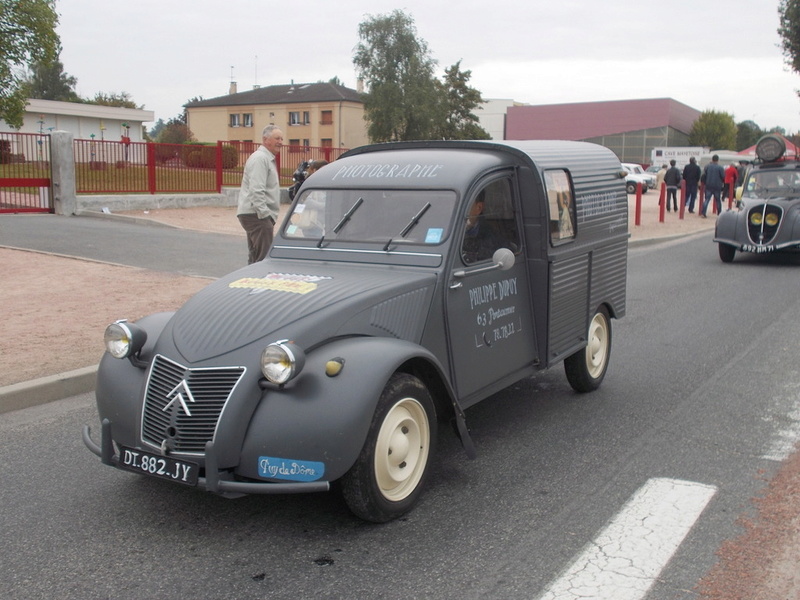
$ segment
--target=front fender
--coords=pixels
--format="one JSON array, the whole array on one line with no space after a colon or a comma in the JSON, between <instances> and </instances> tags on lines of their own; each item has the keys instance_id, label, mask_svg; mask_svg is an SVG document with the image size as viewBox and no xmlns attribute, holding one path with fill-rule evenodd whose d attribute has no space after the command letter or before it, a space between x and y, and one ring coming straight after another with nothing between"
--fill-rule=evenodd
<instances>
[{"instance_id":1,"label":"front fender","mask_svg":"<svg viewBox=\"0 0 800 600\"><path fill-rule=\"evenodd\" d=\"M717 218L715 229L715 233L713 241L719 243L724 243L738 247L744 242L738 239L737 231L739 224L741 212L737 210L728 210L721 213ZM745 231L745 240L747 239Z\"/></svg>"},{"instance_id":2,"label":"front fender","mask_svg":"<svg viewBox=\"0 0 800 600\"><path fill-rule=\"evenodd\" d=\"M242 448L240 463L236 470L237 474L254 479L271 479L258 471L261 458L266 457L296 461L311 461L324 464L324 480L331 481L338 479L348 471L360 453L365 442L379 397L391 375L410 360L419 359L428 361L441 371L441 366L431 353L417 344L392 338L354 337L335 341L308 353L303 371L298 377L281 388L276 386L267 389L251 419ZM326 363L333 359L343 360L344 366L340 373L332 377L325 374Z\"/></svg>"},{"instance_id":3,"label":"front fender","mask_svg":"<svg viewBox=\"0 0 800 600\"><path fill-rule=\"evenodd\" d=\"M718 217L715 226L715 236L731 239L735 238L737 226L741 212L737 210L725 210Z\"/></svg>"}]
</instances>

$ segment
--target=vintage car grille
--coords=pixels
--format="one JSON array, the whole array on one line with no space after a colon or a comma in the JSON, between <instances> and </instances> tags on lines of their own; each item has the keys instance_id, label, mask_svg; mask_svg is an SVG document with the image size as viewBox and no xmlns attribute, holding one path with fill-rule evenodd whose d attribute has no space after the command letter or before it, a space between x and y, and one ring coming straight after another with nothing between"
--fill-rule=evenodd
<instances>
[{"instance_id":1,"label":"vintage car grille","mask_svg":"<svg viewBox=\"0 0 800 600\"><path fill-rule=\"evenodd\" d=\"M241 367L189 369L158 354L153 363L147 385L142 422L142 440L160 448L164 443L171 452L203 453L206 442L212 440L221 412L244 371Z\"/></svg>"},{"instance_id":2,"label":"vintage car grille","mask_svg":"<svg viewBox=\"0 0 800 600\"><path fill-rule=\"evenodd\" d=\"M783 214L783 210L780 206L768 204L761 204L750 209L747 216L748 230L748 234L751 241L756 244L768 244L772 242L779 228Z\"/></svg>"}]
</instances>

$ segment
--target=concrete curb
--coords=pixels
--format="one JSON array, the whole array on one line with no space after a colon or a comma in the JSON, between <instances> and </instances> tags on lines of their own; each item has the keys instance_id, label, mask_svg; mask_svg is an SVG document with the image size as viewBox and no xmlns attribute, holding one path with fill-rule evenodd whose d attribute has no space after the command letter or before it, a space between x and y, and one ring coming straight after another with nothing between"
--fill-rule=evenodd
<instances>
[{"instance_id":1,"label":"concrete curb","mask_svg":"<svg viewBox=\"0 0 800 600\"><path fill-rule=\"evenodd\" d=\"M94 391L98 366L96 365L11 385L0 388L0 414L44 404L83 393Z\"/></svg>"}]
</instances>

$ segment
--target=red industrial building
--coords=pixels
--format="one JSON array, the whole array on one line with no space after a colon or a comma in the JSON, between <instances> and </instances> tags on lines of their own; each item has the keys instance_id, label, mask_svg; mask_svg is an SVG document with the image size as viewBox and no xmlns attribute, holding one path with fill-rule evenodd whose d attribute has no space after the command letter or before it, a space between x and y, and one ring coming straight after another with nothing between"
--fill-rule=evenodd
<instances>
[{"instance_id":1,"label":"red industrial building","mask_svg":"<svg viewBox=\"0 0 800 600\"><path fill-rule=\"evenodd\" d=\"M627 100L563 104L508 106L505 129L505 140L553 139L578 140L600 144L614 151L622 162L648 164L653 147L688 146L688 137L692 126L702 112L670 98Z\"/></svg>"}]
</instances>

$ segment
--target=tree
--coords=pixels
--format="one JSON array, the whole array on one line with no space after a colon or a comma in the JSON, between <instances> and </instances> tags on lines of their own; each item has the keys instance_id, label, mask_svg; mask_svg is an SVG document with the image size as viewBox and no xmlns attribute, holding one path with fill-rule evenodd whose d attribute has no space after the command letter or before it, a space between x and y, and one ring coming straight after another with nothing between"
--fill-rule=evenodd
<instances>
[{"instance_id":1,"label":"tree","mask_svg":"<svg viewBox=\"0 0 800 600\"><path fill-rule=\"evenodd\" d=\"M690 146L707 146L713 149L731 149L736 146L737 136L737 128L732 115L728 113L708 110L703 112L693 125L690 133L688 142Z\"/></svg>"},{"instance_id":2,"label":"tree","mask_svg":"<svg viewBox=\"0 0 800 600\"><path fill-rule=\"evenodd\" d=\"M460 71L461 60L446 69L442 82L437 82L442 102L443 116L438 123L440 130L434 137L444 139L490 139L490 135L479 125L479 119L472 111L481 106L483 100L479 91L467 85L471 75L471 71Z\"/></svg>"},{"instance_id":3,"label":"tree","mask_svg":"<svg viewBox=\"0 0 800 600\"><path fill-rule=\"evenodd\" d=\"M426 42L417 39L413 19L398 9L388 15L368 18L358 26L360 41L357 46L353 62L369 90L364 96L365 118L369 121L368 134L372 142L423 139L430 138L433 133L433 124L438 108L437 84L434 75L435 61L431 58Z\"/></svg>"},{"instance_id":4,"label":"tree","mask_svg":"<svg viewBox=\"0 0 800 600\"><path fill-rule=\"evenodd\" d=\"M31 66L30 73L26 78L22 87L26 97L45 100L72 102L81 102L80 98L74 89L77 83L77 78L64 72L63 64L60 60L60 47L58 53L54 60L48 62L38 61Z\"/></svg>"},{"instance_id":5,"label":"tree","mask_svg":"<svg viewBox=\"0 0 800 600\"><path fill-rule=\"evenodd\" d=\"M25 68L37 62L49 63L55 60L57 56L59 41L55 28L58 22L53 0L0 0L0 118L13 127L17 128L21 127L26 104L23 82Z\"/></svg>"},{"instance_id":6,"label":"tree","mask_svg":"<svg viewBox=\"0 0 800 600\"><path fill-rule=\"evenodd\" d=\"M92 104L114 107L137 109L144 108L144 105L138 106L133 100L130 94L124 91L119 93L114 92L110 93L97 92L93 99L87 100L85 101Z\"/></svg>"},{"instance_id":7,"label":"tree","mask_svg":"<svg viewBox=\"0 0 800 600\"><path fill-rule=\"evenodd\" d=\"M187 125L176 118L172 118L160 131L156 139L157 143L176 144L180 144L195 141L193 134Z\"/></svg>"},{"instance_id":8,"label":"tree","mask_svg":"<svg viewBox=\"0 0 800 600\"><path fill-rule=\"evenodd\" d=\"M764 132L756 123L751 120L747 120L737 124L736 150L740 151L755 145Z\"/></svg>"},{"instance_id":9,"label":"tree","mask_svg":"<svg viewBox=\"0 0 800 600\"><path fill-rule=\"evenodd\" d=\"M778 8L780 19L780 26L778 32L782 40L781 45L784 56L787 64L795 73L800 73L800 0L780 0Z\"/></svg>"},{"instance_id":10,"label":"tree","mask_svg":"<svg viewBox=\"0 0 800 600\"><path fill-rule=\"evenodd\" d=\"M203 101L205 99L201 96L195 96L187 101L183 106L183 111L171 121L179 122L185 125L188 123L187 114L187 106Z\"/></svg>"},{"instance_id":11,"label":"tree","mask_svg":"<svg viewBox=\"0 0 800 600\"><path fill-rule=\"evenodd\" d=\"M163 129L165 128L166 124L163 118L159 118L155 123L148 133L148 137L152 139L157 139Z\"/></svg>"}]
</instances>

